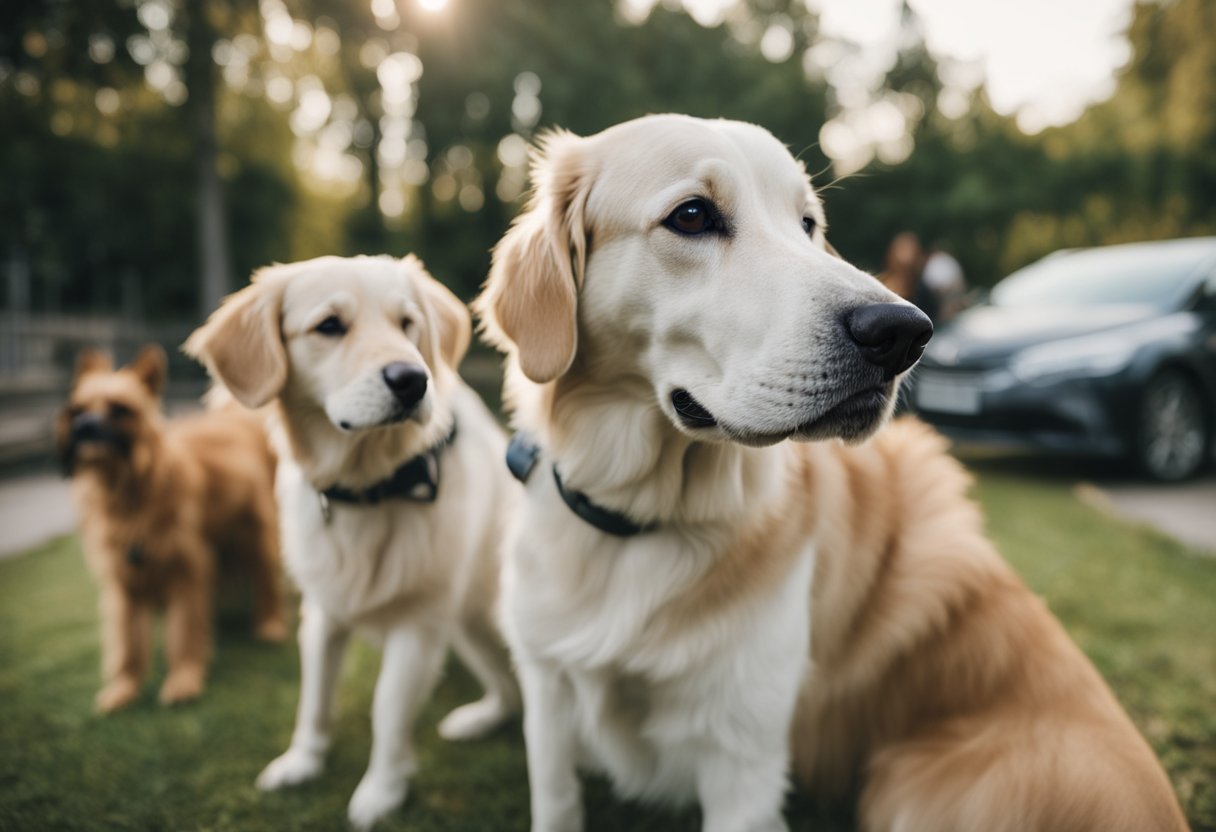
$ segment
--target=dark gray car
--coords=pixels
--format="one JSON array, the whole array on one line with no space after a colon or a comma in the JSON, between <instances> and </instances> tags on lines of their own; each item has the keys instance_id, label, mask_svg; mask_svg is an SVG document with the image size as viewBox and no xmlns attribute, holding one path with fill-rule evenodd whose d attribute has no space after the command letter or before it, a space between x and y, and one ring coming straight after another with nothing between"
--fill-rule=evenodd
<instances>
[{"instance_id":1,"label":"dark gray car","mask_svg":"<svg viewBox=\"0 0 1216 832\"><path fill-rule=\"evenodd\" d=\"M957 440L1131 459L1152 478L1177 481L1193 475L1209 461L1216 427L1216 236L1062 251L1034 263L1000 281L984 304L969 309L933 337L911 383L910 401L923 418Z\"/></svg>"}]
</instances>

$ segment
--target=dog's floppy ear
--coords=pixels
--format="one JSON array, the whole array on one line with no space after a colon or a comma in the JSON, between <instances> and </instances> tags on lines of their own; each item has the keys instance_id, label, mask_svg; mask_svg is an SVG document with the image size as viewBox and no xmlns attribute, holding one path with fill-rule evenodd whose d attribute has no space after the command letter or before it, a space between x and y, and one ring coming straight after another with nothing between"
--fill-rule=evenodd
<instances>
[{"instance_id":1,"label":"dog's floppy ear","mask_svg":"<svg viewBox=\"0 0 1216 832\"><path fill-rule=\"evenodd\" d=\"M246 407L255 408L265 405L281 392L287 380L288 362L281 330L281 314L283 281L275 278L273 270L264 270L255 275L251 284L226 298L205 324L193 332L183 346L184 351L204 364L213 378L219 381Z\"/></svg>"},{"instance_id":2,"label":"dog's floppy ear","mask_svg":"<svg viewBox=\"0 0 1216 832\"><path fill-rule=\"evenodd\" d=\"M474 306L483 322L488 340L502 348L513 344L522 370L529 379L542 384L566 373L577 350L577 295L582 283L588 244L585 209L593 175L584 140L568 132L553 132L543 139L533 165L534 194L529 204L495 248L490 276Z\"/></svg>"},{"instance_id":3,"label":"dog's floppy ear","mask_svg":"<svg viewBox=\"0 0 1216 832\"><path fill-rule=\"evenodd\" d=\"M153 395L159 397L162 393L165 385L167 374L167 357L163 348L157 344L149 343L142 348L135 359L127 366Z\"/></svg>"},{"instance_id":4,"label":"dog's floppy ear","mask_svg":"<svg viewBox=\"0 0 1216 832\"><path fill-rule=\"evenodd\" d=\"M95 347L87 347L78 354L76 361L73 380L74 384L89 373L108 371L112 369L112 362L108 354Z\"/></svg>"},{"instance_id":5,"label":"dog's floppy ear","mask_svg":"<svg viewBox=\"0 0 1216 832\"><path fill-rule=\"evenodd\" d=\"M455 370L463 359L469 347L472 333L471 318L468 308L444 285L428 273L421 261L412 254L402 260L403 266L412 270L423 297L438 351L447 365Z\"/></svg>"}]
</instances>

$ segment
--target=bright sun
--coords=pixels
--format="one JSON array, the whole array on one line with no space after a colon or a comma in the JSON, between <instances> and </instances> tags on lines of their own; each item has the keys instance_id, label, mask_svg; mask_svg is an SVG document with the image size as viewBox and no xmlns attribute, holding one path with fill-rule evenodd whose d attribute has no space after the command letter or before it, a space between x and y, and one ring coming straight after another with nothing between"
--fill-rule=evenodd
<instances>
[{"instance_id":1,"label":"bright sun","mask_svg":"<svg viewBox=\"0 0 1216 832\"><path fill-rule=\"evenodd\" d=\"M448 0L418 0L420 6L423 9L430 12L437 12L446 7Z\"/></svg>"}]
</instances>

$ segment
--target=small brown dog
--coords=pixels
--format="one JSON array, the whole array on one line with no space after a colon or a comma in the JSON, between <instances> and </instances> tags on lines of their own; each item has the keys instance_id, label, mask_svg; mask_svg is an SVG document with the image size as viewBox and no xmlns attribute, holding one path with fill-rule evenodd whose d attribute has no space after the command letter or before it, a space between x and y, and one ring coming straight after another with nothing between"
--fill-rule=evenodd
<instances>
[{"instance_id":1,"label":"small brown dog","mask_svg":"<svg viewBox=\"0 0 1216 832\"><path fill-rule=\"evenodd\" d=\"M278 527L273 489L274 460L263 429L254 415L231 406L172 421L163 418L160 399L166 375L166 355L159 346L148 345L130 365L114 371L108 357L93 349L79 355L73 389L56 427L65 472L72 475L87 562L101 588L102 658L103 687L96 696L97 709L110 713L135 699L150 659L153 611L166 611L165 645L168 673L159 693L162 704L185 701L201 694L212 645L213 596L221 558L250 571L254 586L256 632L261 639L280 640L287 634L279 585Z\"/></svg>"}]
</instances>

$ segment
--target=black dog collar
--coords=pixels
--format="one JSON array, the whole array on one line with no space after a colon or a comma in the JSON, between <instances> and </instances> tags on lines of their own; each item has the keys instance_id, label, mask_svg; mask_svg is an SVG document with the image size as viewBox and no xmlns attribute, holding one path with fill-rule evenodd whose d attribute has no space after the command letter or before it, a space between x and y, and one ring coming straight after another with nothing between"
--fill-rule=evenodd
<instances>
[{"instance_id":1,"label":"black dog collar","mask_svg":"<svg viewBox=\"0 0 1216 832\"><path fill-rule=\"evenodd\" d=\"M619 537L628 537L649 532L658 528L658 523L639 524L624 514L595 504L582 492L567 488L564 484L555 464L552 470L558 492L568 507L581 519L604 533ZM541 451L539 445L527 434L520 432L513 436L507 448L506 463L511 472L521 483L526 483L534 468Z\"/></svg>"},{"instance_id":2,"label":"black dog collar","mask_svg":"<svg viewBox=\"0 0 1216 832\"><path fill-rule=\"evenodd\" d=\"M331 502L339 502L358 505L375 505L386 499L401 499L423 503L431 503L437 499L440 480L439 454L455 440L457 429L454 421L447 437L423 453L409 459L399 467L387 478L365 489L356 491L335 485L318 493L321 510L327 523L332 516Z\"/></svg>"}]
</instances>

